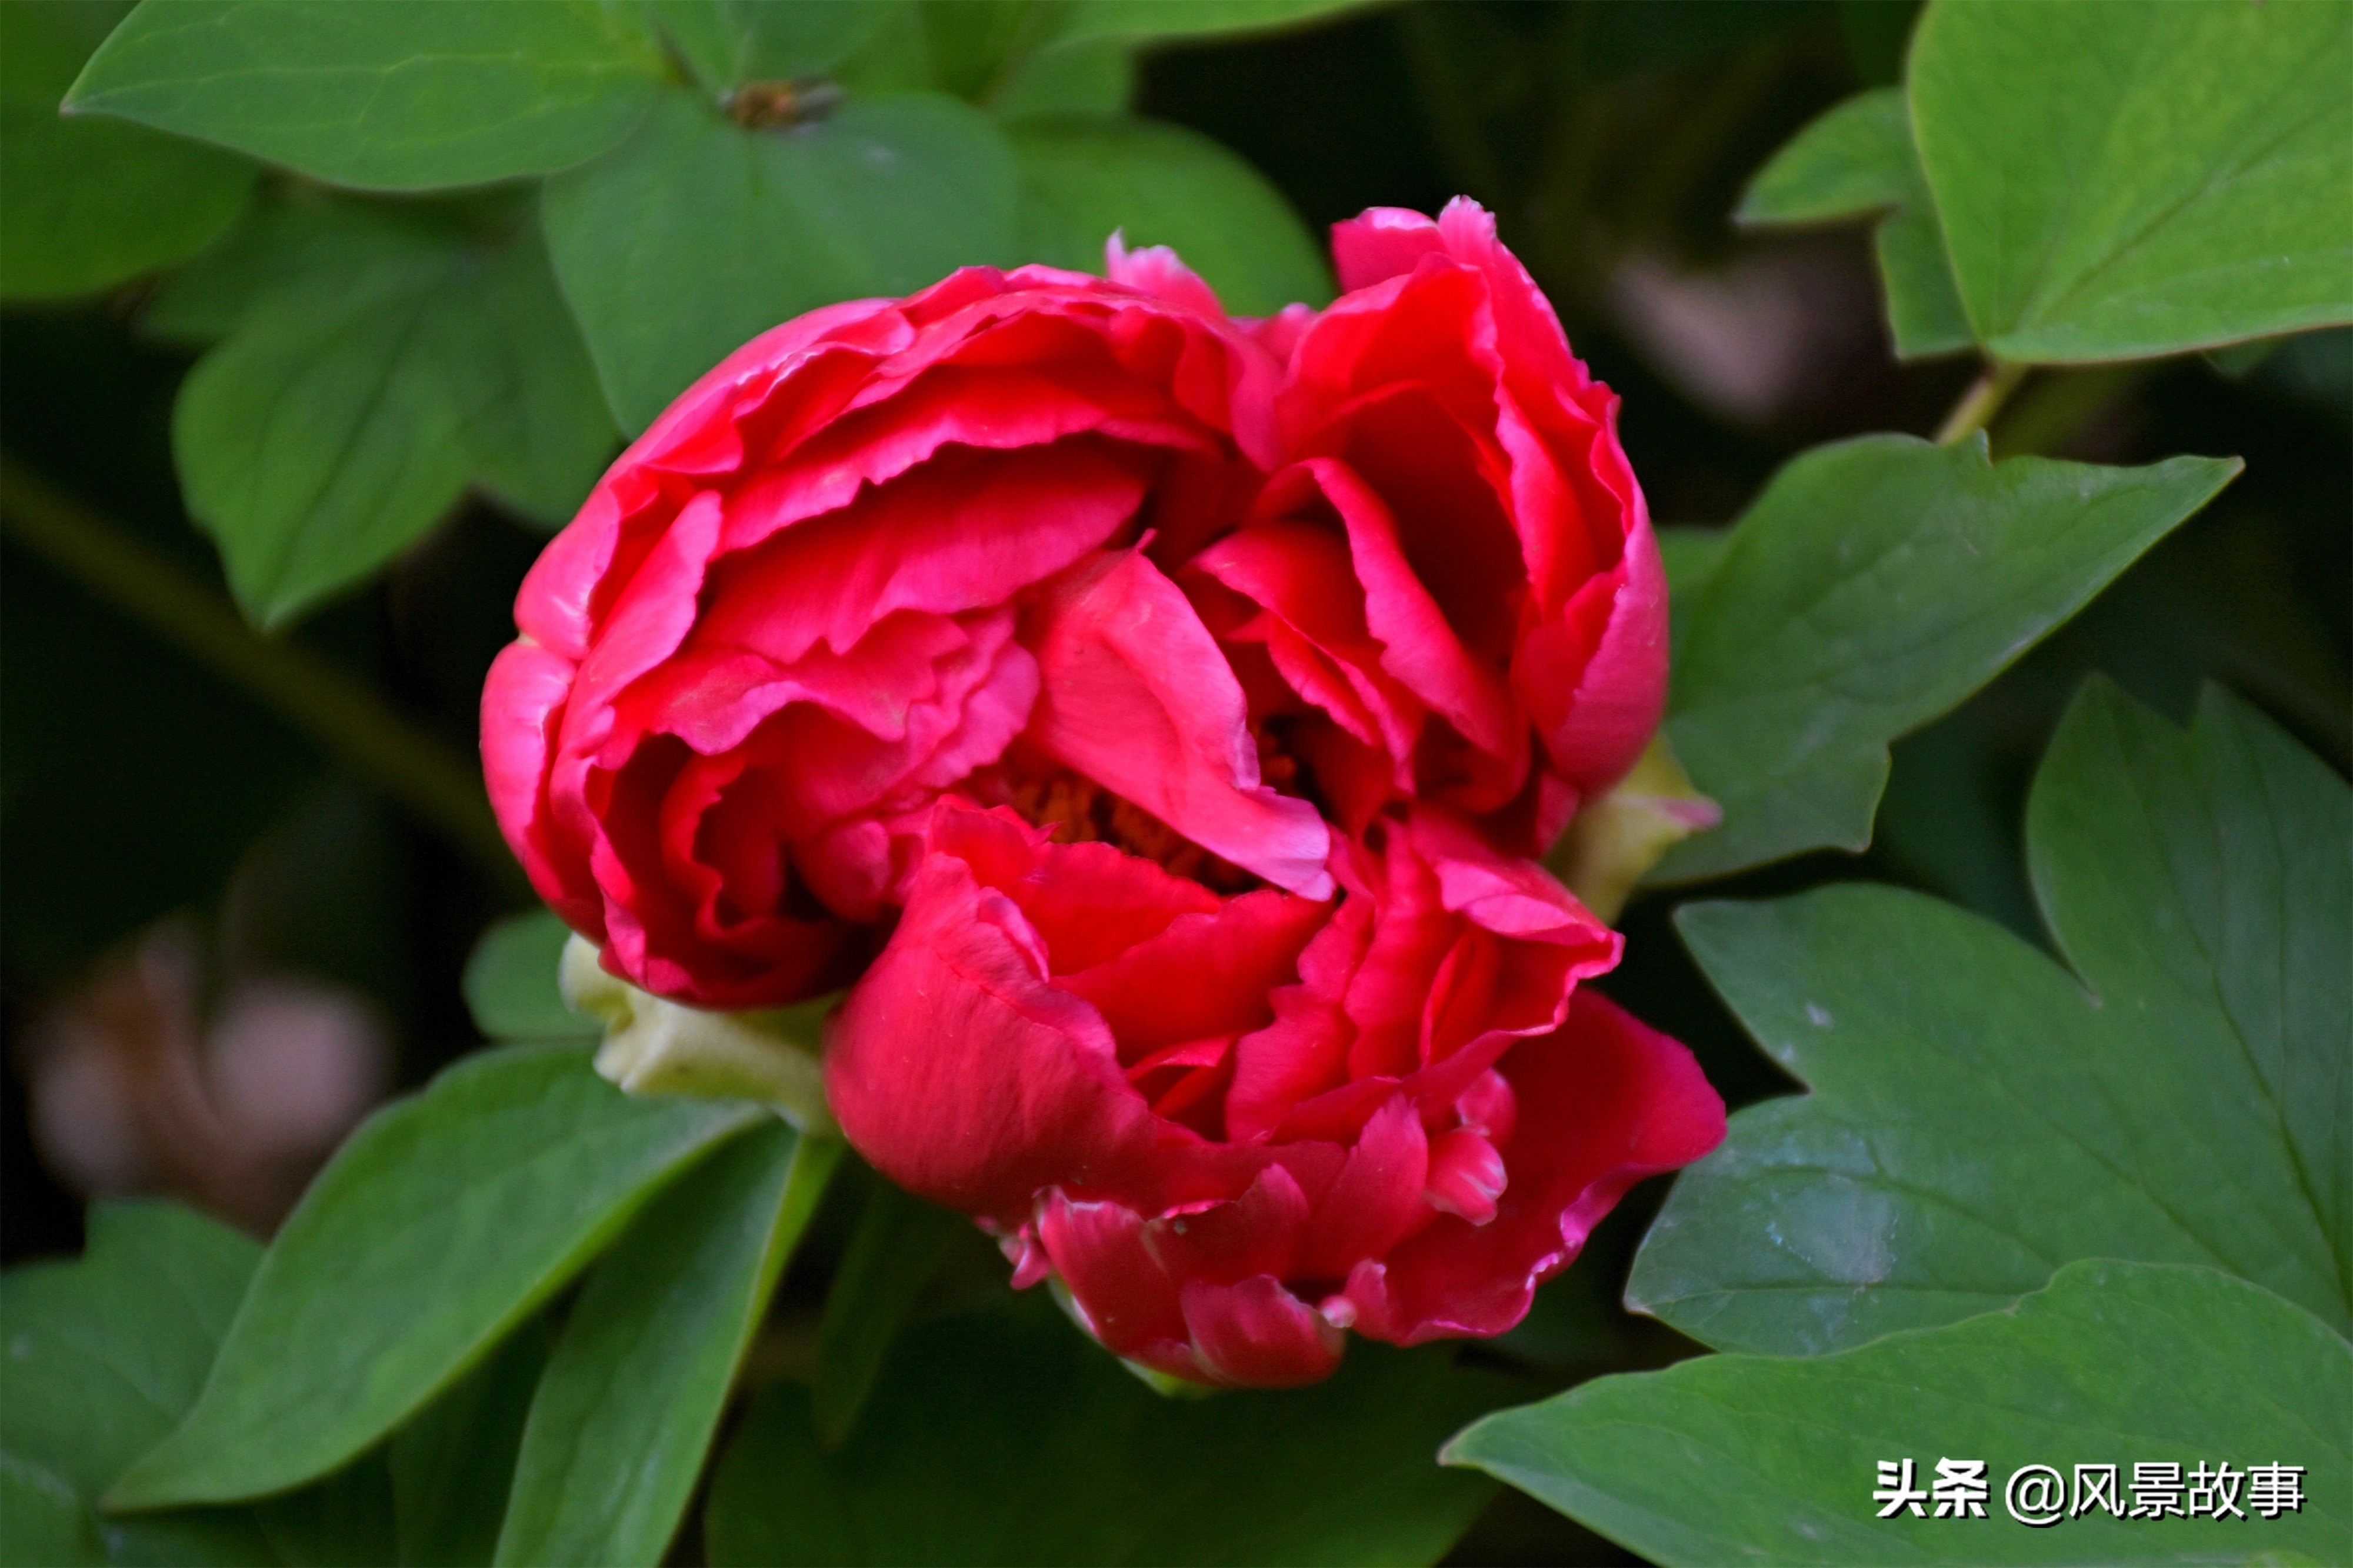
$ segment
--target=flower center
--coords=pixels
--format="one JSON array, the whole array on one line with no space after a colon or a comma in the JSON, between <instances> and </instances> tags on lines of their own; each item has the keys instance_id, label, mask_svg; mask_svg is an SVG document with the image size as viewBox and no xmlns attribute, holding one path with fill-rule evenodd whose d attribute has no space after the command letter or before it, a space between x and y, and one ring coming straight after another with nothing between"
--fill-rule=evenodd
<instances>
[{"instance_id":1,"label":"flower center","mask_svg":"<svg viewBox=\"0 0 2353 1568\"><path fill-rule=\"evenodd\" d=\"M1021 774L1007 781L1003 798L1026 820L1039 826L1050 826L1055 843L1100 842L1155 863L1174 875L1200 883L1214 892L1230 896L1265 886L1262 879L1191 842L1148 813L1076 773L1059 768Z\"/></svg>"}]
</instances>

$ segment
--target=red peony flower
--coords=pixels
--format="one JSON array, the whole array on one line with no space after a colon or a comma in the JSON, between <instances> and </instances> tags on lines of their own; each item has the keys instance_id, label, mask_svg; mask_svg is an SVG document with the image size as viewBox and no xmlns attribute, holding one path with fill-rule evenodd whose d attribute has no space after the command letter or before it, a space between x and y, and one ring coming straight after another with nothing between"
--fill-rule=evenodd
<instances>
[{"instance_id":1,"label":"red peony flower","mask_svg":"<svg viewBox=\"0 0 2353 1568\"><path fill-rule=\"evenodd\" d=\"M1283 460L1240 529L1193 558L1184 578L1243 673L1257 711L1312 765L1327 802L1352 830L1392 798L1440 799L1480 818L1491 837L1520 853L1542 854L1580 805L1628 772L1658 724L1665 696L1667 589L1643 499L1616 436L1618 399L1574 358L1549 305L1478 205L1459 198L1437 219L1379 208L1335 228L1335 255L1345 296L1317 316L1295 308L1261 333L1289 360L1276 411Z\"/></svg>"},{"instance_id":2,"label":"red peony flower","mask_svg":"<svg viewBox=\"0 0 2353 1568\"><path fill-rule=\"evenodd\" d=\"M702 380L631 448L531 574L484 700L484 754L499 816L541 890L626 980L701 1007L768 1006L856 983L828 1028L827 1097L845 1133L879 1169L998 1233L1024 1285L1052 1275L1103 1342L1147 1367L1209 1383L1301 1384L1331 1370L1346 1327L1398 1342L1505 1330L1631 1182L1696 1158L1722 1136L1723 1108L1684 1050L1577 985L1616 963L1620 940L1534 860L1576 809L1626 773L1657 725L1665 679L1664 586L1642 501L1614 435L1615 399L1574 360L1551 310L1477 207L1459 201L1439 220L1378 210L1338 230L1344 297L1326 310L1236 323L1168 252L1112 253L1107 281L1042 268L967 270L910 300L836 306L756 339Z\"/></svg>"},{"instance_id":3,"label":"red peony flower","mask_svg":"<svg viewBox=\"0 0 2353 1568\"><path fill-rule=\"evenodd\" d=\"M1535 1285L1573 1258L1587 1233L1634 1181L1699 1157L1723 1136L1724 1108L1685 1050L1575 984L1615 964L1620 942L1533 862L1498 855L1444 808L1419 805L1386 816L1335 856L1336 901L1260 889L1225 897L1103 843L1057 844L1011 814L944 803L934 815L902 921L827 1031L827 1097L850 1142L902 1185L977 1216L1004 1238L1020 1286L1058 1275L1081 1319L1111 1350L1158 1371L1206 1383L1285 1386L1321 1379L1336 1364L1345 1327L1398 1343L1504 1331L1525 1315Z\"/></svg>"},{"instance_id":4,"label":"red peony flower","mask_svg":"<svg viewBox=\"0 0 2353 1568\"><path fill-rule=\"evenodd\" d=\"M1207 716L1231 680L1205 632L1149 616L1158 600L1193 619L1138 541L1179 559L1231 524L1273 460L1273 360L1224 317L1198 280L1148 253L1114 258L1115 282L1044 268L967 269L910 300L858 301L816 311L753 340L689 389L619 459L527 577L515 608L522 637L495 661L485 693L481 738L492 805L537 889L574 928L601 943L607 969L657 994L712 1008L781 1005L847 984L868 952L868 930L902 893L925 805L1025 740L1020 784L1092 773L1222 858L1282 885L1324 891L1327 833L1312 804L1262 786L1255 752ZM1133 624L1118 658L1079 635L1089 617ZM1160 718L1157 682L1187 689L1186 711Z\"/></svg>"}]
</instances>

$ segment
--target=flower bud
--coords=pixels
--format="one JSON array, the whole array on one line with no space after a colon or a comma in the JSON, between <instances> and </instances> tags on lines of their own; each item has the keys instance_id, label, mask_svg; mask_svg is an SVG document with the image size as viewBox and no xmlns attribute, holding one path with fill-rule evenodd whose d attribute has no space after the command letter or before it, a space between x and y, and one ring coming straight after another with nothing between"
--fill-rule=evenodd
<instances>
[{"instance_id":1,"label":"flower bud","mask_svg":"<svg viewBox=\"0 0 2353 1568\"><path fill-rule=\"evenodd\" d=\"M628 1094L747 1099L767 1104L805 1136L837 1136L838 1130L826 1105L818 1047L819 1021L832 1004L831 997L789 1008L731 1013L708 1012L655 996L604 970L596 945L575 934L564 951L559 980L566 1005L604 1024L605 1037L594 1062L597 1071Z\"/></svg>"}]
</instances>

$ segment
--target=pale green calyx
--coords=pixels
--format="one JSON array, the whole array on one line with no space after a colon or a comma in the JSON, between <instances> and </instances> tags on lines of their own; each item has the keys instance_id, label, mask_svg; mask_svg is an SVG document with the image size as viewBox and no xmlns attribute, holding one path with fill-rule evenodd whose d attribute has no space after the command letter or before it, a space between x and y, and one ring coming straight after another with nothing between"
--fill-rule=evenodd
<instances>
[{"instance_id":1,"label":"pale green calyx","mask_svg":"<svg viewBox=\"0 0 2353 1568\"><path fill-rule=\"evenodd\" d=\"M654 995L603 970L597 946L575 933L564 949L559 980L566 1005L602 1023L606 1034L594 1063L599 1073L629 1094L745 1099L765 1102L804 1135L839 1135L826 1103L819 1054L819 1024L834 997L790 1008L728 1013L704 1011Z\"/></svg>"},{"instance_id":2,"label":"pale green calyx","mask_svg":"<svg viewBox=\"0 0 2353 1568\"><path fill-rule=\"evenodd\" d=\"M1613 925L1634 887L1673 845L1695 832L1718 826L1722 814L1715 803L1697 791L1681 766L1662 729L1628 774L1605 795L1583 805L1547 859L1548 866L1596 916Z\"/></svg>"}]
</instances>

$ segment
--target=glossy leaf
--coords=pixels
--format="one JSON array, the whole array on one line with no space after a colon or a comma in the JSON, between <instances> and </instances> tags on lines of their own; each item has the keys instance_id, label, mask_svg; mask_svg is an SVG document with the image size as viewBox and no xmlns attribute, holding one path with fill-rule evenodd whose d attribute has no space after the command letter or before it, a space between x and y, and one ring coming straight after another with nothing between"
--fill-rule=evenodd
<instances>
[{"instance_id":1,"label":"glossy leaf","mask_svg":"<svg viewBox=\"0 0 2353 1568\"><path fill-rule=\"evenodd\" d=\"M2016 5L1995 0L1937 0L1922 17L1909 56L1908 89L1920 156L1947 237L1955 275L1977 335L1995 355L2022 362L2071 362L2151 356L2353 319L2353 7L2334 0L2260 5L2239 0L2085 0L2061 5Z\"/></svg>"},{"instance_id":2,"label":"glossy leaf","mask_svg":"<svg viewBox=\"0 0 2353 1568\"><path fill-rule=\"evenodd\" d=\"M1902 89L1891 87L1862 93L1835 107L1807 126L1758 173L1745 193L1735 218L1748 225L1807 224L1877 215L1875 249L1890 327L1899 357L1915 358L1967 347L1974 342L1947 256L1943 231L1912 140L1908 109Z\"/></svg>"},{"instance_id":3,"label":"glossy leaf","mask_svg":"<svg viewBox=\"0 0 2353 1568\"><path fill-rule=\"evenodd\" d=\"M1182 127L1145 121L1050 120L1017 126L1009 132L1020 171L1020 237L1024 258L1100 274L1107 239L1117 229L1130 247L1169 245L1217 290L1226 309L1243 315L1268 315L1296 300L1322 306L1333 296L1329 273L1312 238L1279 192L1240 158L1208 139Z\"/></svg>"},{"instance_id":4,"label":"glossy leaf","mask_svg":"<svg viewBox=\"0 0 2353 1568\"><path fill-rule=\"evenodd\" d=\"M498 921L482 934L469 959L463 977L463 994L476 1027L489 1039L500 1041L583 1039L599 1035L597 1023L573 1012L565 1003L558 982L562 954L572 932L556 915L543 909Z\"/></svg>"},{"instance_id":5,"label":"glossy leaf","mask_svg":"<svg viewBox=\"0 0 2353 1568\"><path fill-rule=\"evenodd\" d=\"M785 81L822 73L857 50L881 28L911 25L907 5L886 0L649 0L649 11L705 85L721 92L748 82Z\"/></svg>"},{"instance_id":6,"label":"glossy leaf","mask_svg":"<svg viewBox=\"0 0 2353 1568\"><path fill-rule=\"evenodd\" d=\"M245 202L258 171L246 160L121 123L63 119L58 107L89 47L49 9L31 4L0 5L0 300L58 299L107 289L195 255L231 223Z\"/></svg>"},{"instance_id":7,"label":"glossy leaf","mask_svg":"<svg viewBox=\"0 0 2353 1568\"><path fill-rule=\"evenodd\" d=\"M2057 1264L2088 1256L2211 1265L2265 1285L2342 1331L2353 1327L2353 1144L2343 1135L2353 1063L2353 983L2341 958L2353 945L2353 793L2247 706L2211 691L2186 734L2102 683L2083 694L2054 740L2031 796L2028 849L2039 900L2074 974L1992 922L1905 890L1849 882L1774 903L1687 905L1678 922L1701 967L1767 1052L1814 1092L1741 1110L1720 1150L1683 1173L1636 1259L1628 1300L1717 1348L1808 1354L1990 1309L2038 1286Z\"/></svg>"},{"instance_id":8,"label":"glossy leaf","mask_svg":"<svg viewBox=\"0 0 2353 1568\"><path fill-rule=\"evenodd\" d=\"M415 190L480 184L563 168L612 148L641 120L657 94L662 63L651 42L620 8L584 0L535 0L530 5L431 0L146 0L94 54L67 100L75 111L111 115L234 148L332 183L377 190Z\"/></svg>"},{"instance_id":9,"label":"glossy leaf","mask_svg":"<svg viewBox=\"0 0 2353 1568\"><path fill-rule=\"evenodd\" d=\"M812 1417L819 1440L829 1448L839 1444L870 1393L905 1317L967 1221L879 1179L860 1215L827 1296L820 1329L818 1368L811 1393Z\"/></svg>"},{"instance_id":10,"label":"glossy leaf","mask_svg":"<svg viewBox=\"0 0 2353 1568\"><path fill-rule=\"evenodd\" d=\"M2166 532L2201 506L2238 470L2236 460L2181 457L2142 468L2114 468L2023 458L1989 464L1982 438L1944 448L1899 436L1869 436L1814 449L1785 465L1736 526L1704 583L1683 608L1667 723L1675 751L1696 785L1724 808L1724 826L1683 842L1652 873L1654 883L1718 875L1820 847L1864 849L1889 765L1888 742L1957 704L2083 605Z\"/></svg>"},{"instance_id":11,"label":"glossy leaf","mask_svg":"<svg viewBox=\"0 0 2353 1568\"><path fill-rule=\"evenodd\" d=\"M963 265L1004 260L1013 248L1014 168L1001 134L973 109L928 93L852 102L824 121L788 130L745 131L688 94L668 96L637 138L607 158L549 182L543 203L549 248L613 409L626 430L641 430L675 395L732 350L764 330L816 307L851 298L910 293Z\"/></svg>"},{"instance_id":12,"label":"glossy leaf","mask_svg":"<svg viewBox=\"0 0 2353 1568\"><path fill-rule=\"evenodd\" d=\"M423 1093L379 1111L344 1143L287 1221L260 1266L196 1405L185 1422L116 1483L110 1500L127 1509L262 1495L327 1472L370 1445L449 1384L607 1246L643 1202L698 1155L758 1119L756 1109L732 1102L629 1100L592 1073L585 1049L514 1046L480 1053L443 1072Z\"/></svg>"},{"instance_id":13,"label":"glossy leaf","mask_svg":"<svg viewBox=\"0 0 2353 1568\"><path fill-rule=\"evenodd\" d=\"M1456 1425L1521 1386L1495 1373L1452 1367L1444 1346L1408 1353L1359 1342L1332 1381L1310 1389L1169 1400L1153 1393L1033 1297L997 1311L936 1322L906 1336L861 1417L839 1449L825 1453L813 1428L807 1391L788 1384L766 1391L719 1465L704 1524L708 1555L715 1565L891 1563L1421 1563L1435 1561L1477 1514L1490 1494L1430 1464L1436 1444Z\"/></svg>"},{"instance_id":14,"label":"glossy leaf","mask_svg":"<svg viewBox=\"0 0 2353 1568\"><path fill-rule=\"evenodd\" d=\"M1445 1460L1495 1474L1652 1561L1673 1567L1743 1563L2040 1564L2337 1561L2353 1532L2353 1453L2343 1412L2353 1407L2353 1346L2310 1316L2269 1292L2208 1268L2094 1260L2073 1263L2012 1308L1813 1359L1710 1355L1661 1372L1598 1378L1549 1401L1485 1417L1447 1446ZM2029 1529L2005 1503L2011 1477L2025 1465L2052 1466L2073 1494L2075 1465L2117 1465L2126 1507L2137 1462L2227 1467L2240 1474L2235 1517L2118 1518L2099 1506ZM1924 1489L1945 1458L1984 1460L1989 1486L1985 1518L1877 1517L1878 1463L1910 1458ZM2242 1477L2251 1466L2302 1466L2302 1508L2262 1518Z\"/></svg>"},{"instance_id":15,"label":"glossy leaf","mask_svg":"<svg viewBox=\"0 0 2353 1568\"><path fill-rule=\"evenodd\" d=\"M190 510L220 544L231 587L250 618L274 626L377 570L440 519L472 479L520 511L553 524L569 518L611 453L616 438L586 355L531 230L487 245L430 222L329 208L312 223L281 220L255 246L238 247L164 315L186 331L229 331L185 382L174 416L174 456ZM269 254L270 237L283 240L289 256Z\"/></svg>"},{"instance_id":16,"label":"glossy leaf","mask_svg":"<svg viewBox=\"0 0 2353 1568\"><path fill-rule=\"evenodd\" d=\"M656 1564L661 1562L700 1472L733 1379L785 1264L815 1208L843 1147L837 1139L806 1140L776 1122L744 1135L650 1204L589 1279L533 1402L496 1559L500 1564Z\"/></svg>"}]
</instances>

